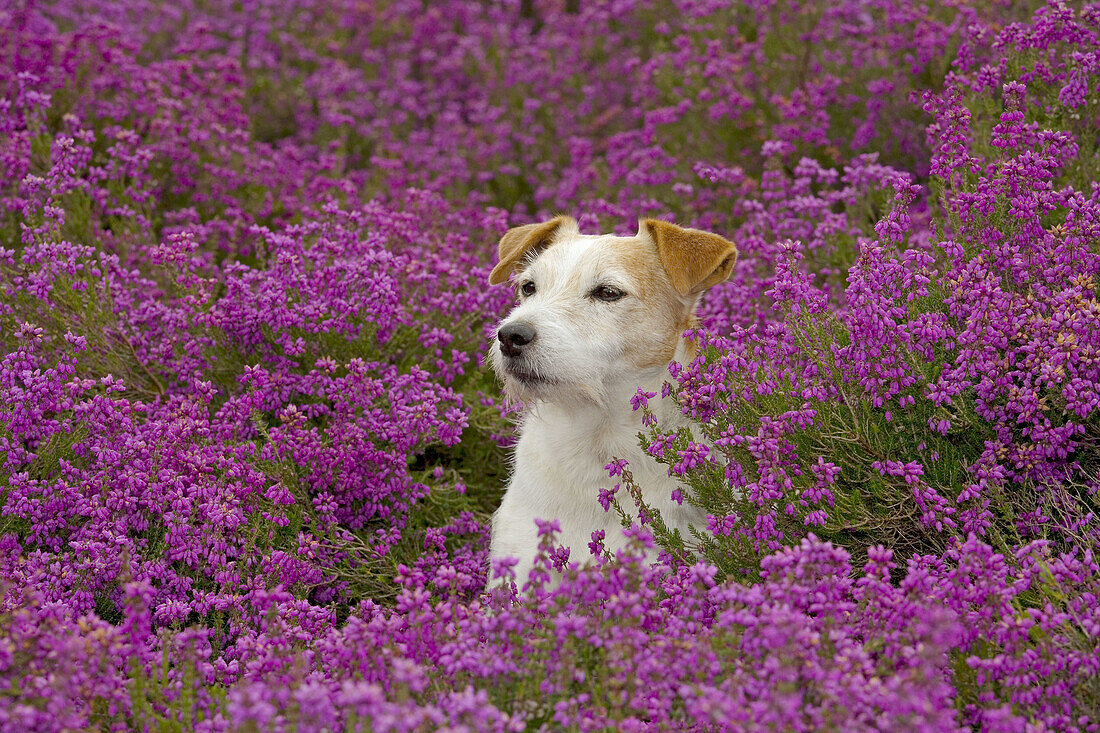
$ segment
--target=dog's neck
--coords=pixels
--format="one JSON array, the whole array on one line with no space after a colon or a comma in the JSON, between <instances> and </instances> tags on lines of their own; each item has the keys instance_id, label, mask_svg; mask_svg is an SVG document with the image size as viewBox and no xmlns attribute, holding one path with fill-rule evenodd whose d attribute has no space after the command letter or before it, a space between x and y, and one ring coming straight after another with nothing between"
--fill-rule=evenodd
<instances>
[{"instance_id":1,"label":"dog's neck","mask_svg":"<svg viewBox=\"0 0 1100 733\"><path fill-rule=\"evenodd\" d=\"M633 436L645 429L642 420L644 413L641 409L635 410L631 402L639 390L656 395L656 399L650 399L648 405L657 420L657 425L663 429L673 429L686 421L674 400L661 398L665 383L670 379L667 365L644 369L638 369L602 386L600 399L596 400L578 396L571 399L536 402L528 407L527 419L542 422L548 425L563 425L579 442L592 441L594 445L609 433ZM695 345L681 338L673 359L682 364L689 363L695 354Z\"/></svg>"}]
</instances>

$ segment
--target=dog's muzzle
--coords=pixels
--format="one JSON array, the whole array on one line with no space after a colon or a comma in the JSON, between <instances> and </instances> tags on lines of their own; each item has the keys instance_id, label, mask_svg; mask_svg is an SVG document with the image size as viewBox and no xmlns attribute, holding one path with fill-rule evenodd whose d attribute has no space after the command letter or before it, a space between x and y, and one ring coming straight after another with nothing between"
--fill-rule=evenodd
<instances>
[{"instance_id":1,"label":"dog's muzzle","mask_svg":"<svg viewBox=\"0 0 1100 733\"><path fill-rule=\"evenodd\" d=\"M534 342L537 337L537 332L531 324L520 321L507 324L499 329L497 336L500 343L501 353L510 358L516 358L521 356L524 348Z\"/></svg>"}]
</instances>

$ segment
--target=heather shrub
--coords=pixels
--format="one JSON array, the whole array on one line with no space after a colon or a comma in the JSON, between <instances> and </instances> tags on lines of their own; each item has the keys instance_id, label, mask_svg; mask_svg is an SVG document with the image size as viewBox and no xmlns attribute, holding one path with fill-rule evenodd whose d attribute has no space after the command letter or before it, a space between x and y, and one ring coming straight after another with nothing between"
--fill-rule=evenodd
<instances>
[{"instance_id":1,"label":"heather shrub","mask_svg":"<svg viewBox=\"0 0 1100 733\"><path fill-rule=\"evenodd\" d=\"M0 591L0 730L110 729L261 730L646 730L1096 730L1098 711L1095 335L1100 189L1096 188L1100 14L1094 4L743 3L673 2L222 2L45 2L0 9L0 161ZM511 294L484 285L495 243L506 228L561 210L576 214L585 232L630 230L639 216L656 215L722 232L741 249L736 273L700 306L699 358L671 371L666 394L635 396L642 418L653 399L677 399L700 431L668 435L652 423L639 438L711 515L706 533L676 537L636 497L630 466L616 460L596 500L621 513L634 544L612 557L597 534L588 549L556 547L553 521L540 525L544 552L528 589L508 585L509 563L487 563L488 519L499 500L514 428L483 354ZM642 550L657 543L664 561L650 567Z\"/></svg>"},{"instance_id":2,"label":"heather shrub","mask_svg":"<svg viewBox=\"0 0 1100 733\"><path fill-rule=\"evenodd\" d=\"M950 3L933 7L847 2L828 7L769 2L739 4L646 0L611 4L550 2L487 4L470 0L433 5L402 0L363 6L353 3L301 3L290 9L273 2L182 4L173 14L154 3L139 15L111 3L59 4L50 15L62 28L81 27L94 19L134 28L140 53L161 61L178 49L194 56L244 61L234 71L245 79L243 99L234 99L249 114L255 138L280 150L315 149L372 197L416 185L529 216L569 208L615 228L644 214L674 213L683 220L722 215L721 197L709 193L697 167L740 168L757 179L769 157L763 143L778 140L829 167L843 166L854 155L879 152L885 165L926 166L922 116L908 97L917 90L939 87L957 46L972 27L1028 14L1010 3Z\"/></svg>"},{"instance_id":3,"label":"heather shrub","mask_svg":"<svg viewBox=\"0 0 1100 733\"><path fill-rule=\"evenodd\" d=\"M135 135L104 125L110 112L82 110L100 124L86 128L68 111L51 140L49 113L59 92L27 91L51 87L27 72L15 80L16 110L34 134L21 160L23 179L7 193L17 235L4 252L0 340L5 344L0 416L5 457L3 532L12 605L21 585L43 601L68 603L74 613L118 619L127 582L147 583L157 625L229 624L252 602L239 586L282 586L320 603L391 597L396 565L419 560L428 532L483 533L476 520L454 525L468 511L483 512L496 495L466 497L463 481L493 473L504 424L493 401L472 399L491 383L476 366L484 336L477 314L501 309L500 295L468 287L486 274L477 255L448 252L416 259L409 253L436 238L454 243L453 222L461 217L469 237L499 227L492 214L475 223L437 197L410 190L397 211L374 201L350 211L328 198L312 204L301 225L238 208L227 212L203 208L201 180L193 200L163 186L185 173L177 156L188 141ZM450 452L473 414L480 425L466 436L470 456L425 466L423 451ZM148 114L203 108L174 86ZM267 151L244 140L238 148L217 150L219 167L243 155L261 160ZM104 46L80 44L74 67L99 71ZM126 145L98 146L105 133ZM228 246L240 258L223 264ZM456 388L470 392L470 408Z\"/></svg>"},{"instance_id":4,"label":"heather shrub","mask_svg":"<svg viewBox=\"0 0 1100 733\"><path fill-rule=\"evenodd\" d=\"M1082 169L1095 171L1096 110L1067 114L1085 103L1065 90L1098 83L1086 54L1097 45L1098 16L1053 5L1040 11L1034 26L1010 26L989 45L1004 57L950 77L943 94L925 96L932 123L936 240L914 227L909 211L921 188L899 176L890 212L876 224L876 239L861 241L841 304L809 277L800 241L784 243L772 295L785 317L782 323L700 338L704 348L693 364L673 371L669 395L700 422L702 437L664 433L654 424L644 442L650 452L692 487L687 496L710 512L709 532L690 539L670 535L647 507L636 507L637 517L652 520L660 540L674 557L689 558L693 543L705 559L733 577L756 579L770 553L812 532L843 545L861 558L883 543L906 556L953 558L982 537L1011 560L1036 540L1062 560L1092 568L1097 529L1092 428L1095 423L1095 273L1100 199L1091 180L1080 191ZM1060 648L1052 681L1032 668L1021 685L1018 639L990 626L964 644L979 689L995 680L1017 704L1036 705L1041 695L1067 697L1060 709L1043 707L1051 724L1071 724L1075 700L1088 697L1088 677L1075 664L1094 664L1095 640L1075 633L1079 594L1093 594L1092 570L1071 575L1075 591L1039 582L1005 602L994 618L1012 628L1012 615L1023 613L1059 628L1047 640ZM999 123L971 126L993 92L1002 104ZM981 721L986 697L979 691L966 710ZM618 509L629 520L631 499L622 495ZM629 471L616 467L623 484L632 489ZM654 395L640 394L636 404L643 410ZM1043 79L1034 89L1019 80Z\"/></svg>"},{"instance_id":5,"label":"heather shrub","mask_svg":"<svg viewBox=\"0 0 1100 733\"><path fill-rule=\"evenodd\" d=\"M1052 5L1032 30L1011 26L991 45L1009 57L951 77L942 95L927 95L926 108L935 115L929 129L940 145L932 159L939 242L915 227L910 209L922 189L899 176L890 210L875 226L875 239L861 239L841 303L811 279L801 240L783 243L771 295L785 316L783 322L706 337L699 358L673 373L672 395L701 423L709 444L654 430L647 441L650 452L696 485L695 496L713 513L716 540L709 558L732 569L809 531L840 537L855 550L881 543L912 552L942 552L954 537L989 536L1004 549L1033 536L1072 542L1081 526L1062 526L1068 516L1092 523L1091 441L1082 438L1096 417L1090 340L1096 331L1091 315L1100 201L1095 190L1077 191L1072 184L1080 168L1078 136L1088 140L1084 152L1094 158L1097 117L1086 130L1043 129L1063 116L1065 94L1054 76L1027 101L1027 88L1014 78L1038 74L1019 51L1059 41L1040 69L1067 78L1080 74L1074 61L1097 42L1095 20ZM966 121L979 115L963 104L964 93L983 98L993 88L1004 96L1000 123L971 131ZM1042 111L1035 122L1025 116L1030 106ZM968 145L986 129L993 139ZM988 80L1000 69L1000 88Z\"/></svg>"}]
</instances>

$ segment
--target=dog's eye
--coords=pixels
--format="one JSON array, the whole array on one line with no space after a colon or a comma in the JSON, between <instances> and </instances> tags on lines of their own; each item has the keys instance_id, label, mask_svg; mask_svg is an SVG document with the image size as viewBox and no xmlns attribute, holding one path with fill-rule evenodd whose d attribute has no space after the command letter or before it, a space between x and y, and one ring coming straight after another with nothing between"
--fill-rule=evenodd
<instances>
[{"instance_id":1,"label":"dog's eye","mask_svg":"<svg viewBox=\"0 0 1100 733\"><path fill-rule=\"evenodd\" d=\"M626 293L611 286L603 285L596 288L591 292L591 296L599 300L606 302L614 302L624 297Z\"/></svg>"},{"instance_id":2,"label":"dog's eye","mask_svg":"<svg viewBox=\"0 0 1100 733\"><path fill-rule=\"evenodd\" d=\"M529 280L524 282L520 286L520 291L523 296L528 297L532 295L536 292L536 288L534 282Z\"/></svg>"}]
</instances>

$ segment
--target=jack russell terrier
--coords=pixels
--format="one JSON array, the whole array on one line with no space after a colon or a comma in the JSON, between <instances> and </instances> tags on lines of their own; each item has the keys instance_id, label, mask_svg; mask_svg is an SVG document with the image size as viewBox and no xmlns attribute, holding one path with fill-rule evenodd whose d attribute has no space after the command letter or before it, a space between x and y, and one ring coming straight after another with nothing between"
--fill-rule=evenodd
<instances>
[{"instance_id":1,"label":"jack russell terrier","mask_svg":"<svg viewBox=\"0 0 1100 733\"><path fill-rule=\"evenodd\" d=\"M642 220L636 236L583 235L572 218L560 216L549 221L510 229L499 242L499 262L488 277L491 285L513 279L520 302L499 326L489 354L491 363L504 384L505 395L526 405L515 456L513 475L492 524L491 558L517 557L516 578L521 587L527 582L539 546L535 519L559 521L559 541L576 555L587 551L593 530L605 531L605 547L613 553L628 544L616 513L604 511L597 500L598 488L608 484L607 465L615 459L626 459L647 504L659 511L668 527L687 535L690 526L705 526L705 515L698 508L671 498L679 483L638 445L642 414L633 410L630 401L639 388L660 394L671 361L689 362L696 349L682 334L692 327L699 294L729 277L736 259L736 246L718 235L653 219ZM654 412L662 429L673 430L690 422L670 400L662 400Z\"/></svg>"}]
</instances>

